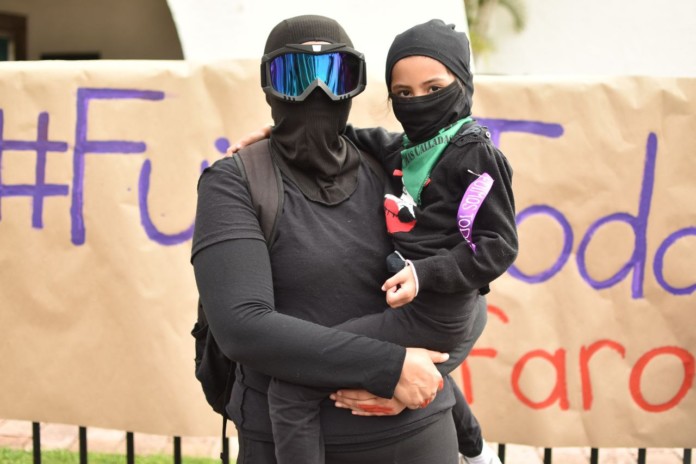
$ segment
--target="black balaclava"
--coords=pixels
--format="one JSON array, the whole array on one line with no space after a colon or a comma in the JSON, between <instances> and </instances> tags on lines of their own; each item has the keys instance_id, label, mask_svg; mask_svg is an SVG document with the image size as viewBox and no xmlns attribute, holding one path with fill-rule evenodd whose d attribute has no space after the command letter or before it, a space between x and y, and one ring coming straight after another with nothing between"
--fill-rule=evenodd
<instances>
[{"instance_id":1,"label":"black balaclava","mask_svg":"<svg viewBox=\"0 0 696 464\"><path fill-rule=\"evenodd\" d=\"M303 102L289 102L267 95L267 101L271 107L274 126L271 131L271 142L282 171L295 182L306 197L313 201L331 205L337 204L348 198L356 188L359 159L359 153L342 139L351 107L351 99L334 102L318 86ZM344 30L335 20L321 16L305 15L284 20L271 31L267 40L264 53L270 53L289 44L299 44L310 41L322 41L332 43L342 43L352 48L352 42Z\"/></svg>"},{"instance_id":2,"label":"black balaclava","mask_svg":"<svg viewBox=\"0 0 696 464\"><path fill-rule=\"evenodd\" d=\"M453 24L447 25L442 20L434 19L425 23L415 26L396 36L388 52L386 66L386 79L388 90L391 91L392 69L399 60L411 56L425 56L439 61L450 70L461 84L455 81L447 87L435 93L419 97L405 98L390 94L395 115L401 124L410 141L417 143L425 141L435 136L439 130L471 114L473 87L473 79L470 69L470 57L469 42L465 33L455 31Z\"/></svg>"}]
</instances>

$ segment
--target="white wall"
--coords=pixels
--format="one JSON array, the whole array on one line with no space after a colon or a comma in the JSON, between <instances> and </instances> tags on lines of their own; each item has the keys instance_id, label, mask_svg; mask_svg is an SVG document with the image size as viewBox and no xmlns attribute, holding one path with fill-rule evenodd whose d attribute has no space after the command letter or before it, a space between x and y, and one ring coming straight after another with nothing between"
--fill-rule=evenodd
<instances>
[{"instance_id":1,"label":"white wall","mask_svg":"<svg viewBox=\"0 0 696 464\"><path fill-rule=\"evenodd\" d=\"M382 76L388 48L396 34L416 24L435 18L456 24L459 30L466 30L463 0L353 0L347 1L325 0L168 0L181 40L186 59L199 60L238 58L261 59L267 35L275 25L283 19L303 14L320 14L337 20L346 30L357 49L365 54L370 75Z\"/></svg>"},{"instance_id":2,"label":"white wall","mask_svg":"<svg viewBox=\"0 0 696 464\"><path fill-rule=\"evenodd\" d=\"M69 52L100 52L103 59L182 59L182 53L177 34L166 0L0 0L0 12L27 16L27 59L37 60L42 53Z\"/></svg>"},{"instance_id":3,"label":"white wall","mask_svg":"<svg viewBox=\"0 0 696 464\"><path fill-rule=\"evenodd\" d=\"M302 0L0 0L0 12L28 15L28 58L36 59L45 52L101 52L104 59L181 59L204 60L238 58L259 59L267 34L275 24L284 18L307 13L321 14L335 18L347 29L357 48L365 53L370 74L382 78L386 51L394 36L408 27L435 17L455 23L460 30L466 30L463 0L354 0L349 2ZM528 13L528 26L520 35L512 31L510 18L503 10L493 18L492 27L498 38L496 52L477 58L477 73L512 74L606 74L696 76L696 0L667 0L660 2L645 0L524 0Z\"/></svg>"},{"instance_id":4,"label":"white wall","mask_svg":"<svg viewBox=\"0 0 696 464\"><path fill-rule=\"evenodd\" d=\"M492 30L499 36L496 52L487 57L479 57L477 63L479 73L524 74L602 74L696 76L696 0L583 0L524 0L528 13L527 28L519 35L512 32L510 17L504 12L497 14L491 24Z\"/></svg>"}]
</instances>

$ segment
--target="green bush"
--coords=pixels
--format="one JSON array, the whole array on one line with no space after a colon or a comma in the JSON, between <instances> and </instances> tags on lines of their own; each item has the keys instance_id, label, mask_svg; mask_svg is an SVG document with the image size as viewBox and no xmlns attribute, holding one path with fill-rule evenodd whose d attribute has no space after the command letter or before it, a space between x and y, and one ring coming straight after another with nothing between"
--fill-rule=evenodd
<instances>
[{"instance_id":1,"label":"green bush","mask_svg":"<svg viewBox=\"0 0 696 464\"><path fill-rule=\"evenodd\" d=\"M42 453L42 464L79 464L79 453L62 450L47 450ZM30 451L25 451L6 448L0 448L0 464L33 464L33 453ZM88 464L124 464L126 461L126 456L117 454L93 453L88 453ZM173 457L164 455L136 455L135 460L136 464L173 464ZM182 459L182 464L216 464L220 461L216 459L196 457L188 457L184 456Z\"/></svg>"}]
</instances>

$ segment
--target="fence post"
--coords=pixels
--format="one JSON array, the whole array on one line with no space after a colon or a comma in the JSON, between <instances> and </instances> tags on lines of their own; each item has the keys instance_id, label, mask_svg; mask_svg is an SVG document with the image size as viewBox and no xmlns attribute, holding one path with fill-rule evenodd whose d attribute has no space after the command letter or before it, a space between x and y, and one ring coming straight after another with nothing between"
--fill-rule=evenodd
<instances>
[{"instance_id":1,"label":"fence post","mask_svg":"<svg viewBox=\"0 0 696 464\"><path fill-rule=\"evenodd\" d=\"M222 448L220 456L221 458L221 462L224 464L229 464L229 441L228 437L227 438L226 435L222 441Z\"/></svg>"},{"instance_id":2,"label":"fence post","mask_svg":"<svg viewBox=\"0 0 696 464\"><path fill-rule=\"evenodd\" d=\"M87 449L87 429L83 426L79 426L79 458L80 464L88 464Z\"/></svg>"},{"instance_id":3,"label":"fence post","mask_svg":"<svg viewBox=\"0 0 696 464\"><path fill-rule=\"evenodd\" d=\"M174 464L181 464L182 462L181 437L175 436L173 440L174 450Z\"/></svg>"},{"instance_id":4,"label":"fence post","mask_svg":"<svg viewBox=\"0 0 696 464\"><path fill-rule=\"evenodd\" d=\"M599 462L599 452L598 448L591 448L590 460L590 464L598 464Z\"/></svg>"},{"instance_id":5,"label":"fence post","mask_svg":"<svg viewBox=\"0 0 696 464\"><path fill-rule=\"evenodd\" d=\"M41 437L40 439L41 432L40 427L40 423L36 422L32 422L32 431L33 453L33 464L41 464Z\"/></svg>"},{"instance_id":6,"label":"fence post","mask_svg":"<svg viewBox=\"0 0 696 464\"><path fill-rule=\"evenodd\" d=\"M552 448L544 448L544 458L543 460L544 464L551 464L552 462Z\"/></svg>"},{"instance_id":7,"label":"fence post","mask_svg":"<svg viewBox=\"0 0 696 464\"><path fill-rule=\"evenodd\" d=\"M135 459L134 440L134 436L133 432L127 432L126 435L127 460L127 464L135 464Z\"/></svg>"}]
</instances>

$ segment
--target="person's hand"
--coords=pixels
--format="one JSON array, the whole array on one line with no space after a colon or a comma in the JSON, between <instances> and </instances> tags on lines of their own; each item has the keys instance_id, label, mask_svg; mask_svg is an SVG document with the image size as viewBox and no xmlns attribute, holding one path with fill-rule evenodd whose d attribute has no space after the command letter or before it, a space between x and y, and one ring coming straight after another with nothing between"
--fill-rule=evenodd
<instances>
[{"instance_id":1,"label":"person's hand","mask_svg":"<svg viewBox=\"0 0 696 464\"><path fill-rule=\"evenodd\" d=\"M329 396L335 402L335 406L341 408L350 409L353 415L366 416L390 416L397 415L403 411L406 407L402 402L395 398L389 399L378 397L365 390L359 390L343 389Z\"/></svg>"},{"instance_id":2,"label":"person's hand","mask_svg":"<svg viewBox=\"0 0 696 464\"><path fill-rule=\"evenodd\" d=\"M420 348L406 348L406 355L402 369L401 376L395 390L394 396L410 409L417 409L425 407L434 399L437 392L443 388L444 380L434 364L446 361L450 355L446 354Z\"/></svg>"},{"instance_id":3,"label":"person's hand","mask_svg":"<svg viewBox=\"0 0 696 464\"><path fill-rule=\"evenodd\" d=\"M412 301L416 295L416 282L413 270L411 265L406 265L403 269L387 280L386 280L381 289L386 292L386 302L390 307L395 308L402 306Z\"/></svg>"},{"instance_id":4,"label":"person's hand","mask_svg":"<svg viewBox=\"0 0 696 464\"><path fill-rule=\"evenodd\" d=\"M261 128L251 132L247 134L242 138L236 142L230 145L226 153L226 156L231 156L243 148L256 142L265 139L269 138L271 133L271 125L266 125Z\"/></svg>"}]
</instances>

